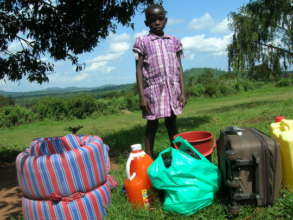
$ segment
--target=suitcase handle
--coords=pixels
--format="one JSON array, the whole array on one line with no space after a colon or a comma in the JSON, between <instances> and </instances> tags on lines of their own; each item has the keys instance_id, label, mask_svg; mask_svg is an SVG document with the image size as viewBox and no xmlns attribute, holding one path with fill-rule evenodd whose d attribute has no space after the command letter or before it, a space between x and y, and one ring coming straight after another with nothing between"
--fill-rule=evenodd
<instances>
[{"instance_id":1,"label":"suitcase handle","mask_svg":"<svg viewBox=\"0 0 293 220\"><path fill-rule=\"evenodd\" d=\"M260 189L259 183L260 185L259 180L260 176L259 171L259 166L258 168L260 161L260 159L258 155L254 154L253 155L252 154L253 158L253 159L256 165L255 172L255 185L256 199L255 197L257 205L257 206L261 206L263 202L261 197L260 196L260 191L259 187Z\"/></svg>"},{"instance_id":2,"label":"suitcase handle","mask_svg":"<svg viewBox=\"0 0 293 220\"><path fill-rule=\"evenodd\" d=\"M256 197L259 197L257 194L253 193L234 193L233 196L233 200L237 201L246 200L254 200L258 198Z\"/></svg>"},{"instance_id":3,"label":"suitcase handle","mask_svg":"<svg viewBox=\"0 0 293 220\"><path fill-rule=\"evenodd\" d=\"M230 135L236 135L241 136L243 131L245 131L245 129L237 127L238 126L228 126L230 127L226 127L224 131L225 134Z\"/></svg>"},{"instance_id":4,"label":"suitcase handle","mask_svg":"<svg viewBox=\"0 0 293 220\"><path fill-rule=\"evenodd\" d=\"M235 161L232 166L233 168L236 167L242 167L251 166L255 166L255 162L252 160L242 160L239 159L235 160Z\"/></svg>"}]
</instances>

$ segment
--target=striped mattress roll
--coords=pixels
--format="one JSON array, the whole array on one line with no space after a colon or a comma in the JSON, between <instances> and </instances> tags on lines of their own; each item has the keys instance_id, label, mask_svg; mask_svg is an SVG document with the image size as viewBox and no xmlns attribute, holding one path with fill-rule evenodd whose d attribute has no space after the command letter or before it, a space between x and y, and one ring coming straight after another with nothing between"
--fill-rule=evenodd
<instances>
[{"instance_id":1,"label":"striped mattress roll","mask_svg":"<svg viewBox=\"0 0 293 220\"><path fill-rule=\"evenodd\" d=\"M82 220L99 220L103 218L106 214L106 209L110 203L111 197L110 190L117 184L109 175L105 184L96 188L89 192L76 195L71 195L71 197L55 198L55 200L34 200L23 197L22 200L23 215L25 220Z\"/></svg>"},{"instance_id":2,"label":"striped mattress roll","mask_svg":"<svg viewBox=\"0 0 293 220\"><path fill-rule=\"evenodd\" d=\"M70 134L62 137L40 138L36 139L32 142L31 146L17 156L16 161L17 174L19 184L25 196L31 199L46 199L51 198L52 194L56 194L60 196L68 196L78 192L87 192L98 187L99 186L105 184L107 175L110 169L109 154L108 156L109 147L105 144L103 142L101 138L97 136L78 136Z\"/></svg>"}]
</instances>

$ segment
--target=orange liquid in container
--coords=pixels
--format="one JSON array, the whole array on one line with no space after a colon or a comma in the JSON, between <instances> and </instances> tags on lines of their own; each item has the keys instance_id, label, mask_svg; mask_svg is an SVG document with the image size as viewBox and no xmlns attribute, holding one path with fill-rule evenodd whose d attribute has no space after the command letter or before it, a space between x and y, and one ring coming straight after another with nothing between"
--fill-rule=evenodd
<instances>
[{"instance_id":1,"label":"orange liquid in container","mask_svg":"<svg viewBox=\"0 0 293 220\"><path fill-rule=\"evenodd\" d=\"M142 150L140 144L136 144L131 146L132 150L127 161L126 168L127 179L124 181L126 193L127 195L128 201L132 204L137 207L149 207L150 203L150 197L149 199L150 194L151 184L150 180L147 174L147 170L153 161L151 157Z\"/></svg>"}]
</instances>

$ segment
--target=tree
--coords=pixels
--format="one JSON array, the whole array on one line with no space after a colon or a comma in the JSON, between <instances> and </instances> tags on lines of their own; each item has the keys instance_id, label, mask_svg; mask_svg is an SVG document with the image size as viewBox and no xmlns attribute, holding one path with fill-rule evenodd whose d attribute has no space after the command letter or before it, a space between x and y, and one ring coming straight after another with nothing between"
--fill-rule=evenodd
<instances>
[{"instance_id":1,"label":"tree","mask_svg":"<svg viewBox=\"0 0 293 220\"><path fill-rule=\"evenodd\" d=\"M248 3L248 4L240 8L239 12L234 12L230 14L232 21L231 27L234 32L232 42L228 47L229 67L230 70L244 72L248 72L252 73L249 77L261 79L271 79L277 77L281 70L285 70L293 64L293 4L291 0L255 0ZM259 73L258 69L267 69L266 74Z\"/></svg>"},{"instance_id":2,"label":"tree","mask_svg":"<svg viewBox=\"0 0 293 220\"><path fill-rule=\"evenodd\" d=\"M0 80L5 79L13 81L17 81L25 77L30 81L35 81L39 83L48 81L47 75L54 70L54 65L41 59L43 55L48 55L55 60L70 60L76 67L77 72L82 69L82 65L78 63L78 54L91 51L99 43L101 39L105 39L111 32L115 32L118 24L134 27L131 19L137 11L150 4L156 2L162 3L160 0L75 0L0 0ZM13 42L19 42L22 48L16 52L9 50L9 44Z\"/></svg>"}]
</instances>

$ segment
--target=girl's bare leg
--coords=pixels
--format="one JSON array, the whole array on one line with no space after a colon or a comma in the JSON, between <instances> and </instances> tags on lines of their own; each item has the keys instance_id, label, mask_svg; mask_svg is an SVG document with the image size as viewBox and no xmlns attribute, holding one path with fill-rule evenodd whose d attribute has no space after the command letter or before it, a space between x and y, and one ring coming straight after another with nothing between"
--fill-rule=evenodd
<instances>
[{"instance_id":1,"label":"girl's bare leg","mask_svg":"<svg viewBox=\"0 0 293 220\"><path fill-rule=\"evenodd\" d=\"M166 117L165 120L165 125L167 129L170 142L171 146L173 146L173 143L172 142L174 137L178 132L176 122L176 115L172 114L170 117Z\"/></svg>"},{"instance_id":2,"label":"girl's bare leg","mask_svg":"<svg viewBox=\"0 0 293 220\"><path fill-rule=\"evenodd\" d=\"M145 136L145 149L146 153L150 155L152 158L154 155L154 150L153 152L155 137L155 135L157 131L158 127L158 120L148 120L147 122Z\"/></svg>"}]
</instances>

